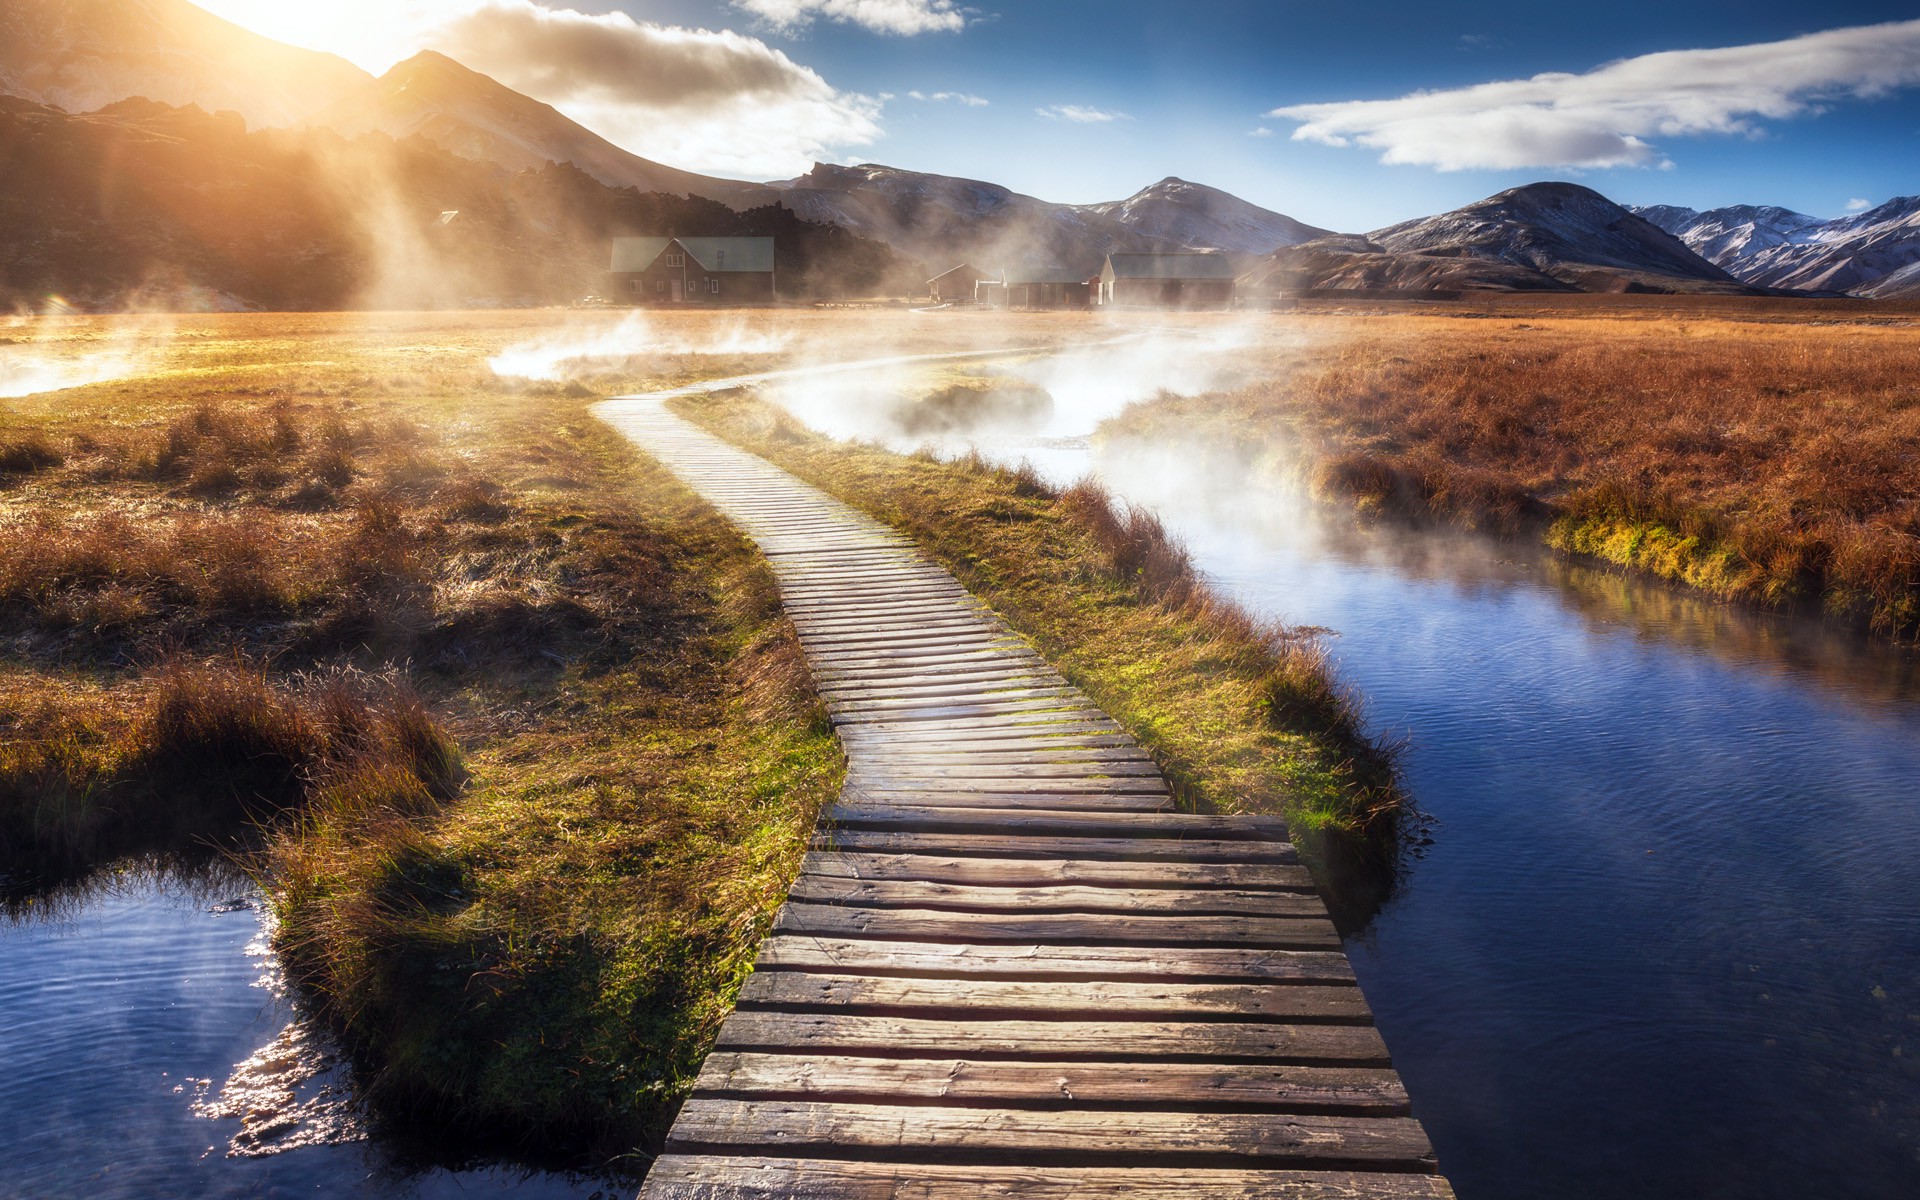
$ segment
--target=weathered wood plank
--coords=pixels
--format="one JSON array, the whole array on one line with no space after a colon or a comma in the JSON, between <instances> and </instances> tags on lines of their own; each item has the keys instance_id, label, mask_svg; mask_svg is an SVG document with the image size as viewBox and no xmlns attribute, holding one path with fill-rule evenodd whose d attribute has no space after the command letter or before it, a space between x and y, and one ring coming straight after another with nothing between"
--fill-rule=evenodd
<instances>
[{"instance_id":1,"label":"weathered wood plank","mask_svg":"<svg viewBox=\"0 0 1920 1200\"><path fill-rule=\"evenodd\" d=\"M908 1103L944 1102L951 1105L1025 1107L1161 1107L1171 1111L1284 1109L1354 1114L1407 1115L1408 1099L1396 1072L1382 1068L1305 1066L1263 1063L1230 1065L1160 1062L1130 1064L841 1057L717 1052L706 1059L694 1088L695 1095Z\"/></svg>"},{"instance_id":2,"label":"weathered wood plank","mask_svg":"<svg viewBox=\"0 0 1920 1200\"><path fill-rule=\"evenodd\" d=\"M873 852L962 855L970 854L1001 858L1036 857L1208 863L1291 863L1299 861L1292 846L1283 843L1136 838L1056 837L1022 837L940 832L914 833L852 829L823 829L815 838L815 848Z\"/></svg>"},{"instance_id":3,"label":"weathered wood plank","mask_svg":"<svg viewBox=\"0 0 1920 1200\"><path fill-rule=\"evenodd\" d=\"M915 943L811 936L772 936L762 942L756 962L756 970L800 970L973 978L1176 981L1230 984L1245 981L1273 981L1299 983L1348 983L1355 978L1344 954L1334 951L1301 951L1258 949L1071 945L1067 946Z\"/></svg>"},{"instance_id":4,"label":"weathered wood plank","mask_svg":"<svg viewBox=\"0 0 1920 1200\"><path fill-rule=\"evenodd\" d=\"M743 1156L693 1156L673 1154L656 1159L647 1177L641 1200L1086 1200L1100 1196L1128 1197L1132 1200L1451 1200L1453 1193L1445 1180L1437 1175L1332 1171L1017 1166L912 1164Z\"/></svg>"},{"instance_id":5,"label":"weathered wood plank","mask_svg":"<svg viewBox=\"0 0 1920 1200\"><path fill-rule=\"evenodd\" d=\"M854 879L804 873L788 892L791 899L808 903L986 912L1159 914L1321 917L1326 911L1315 894L1299 891L1183 890L1179 889L1072 886L961 886L937 882Z\"/></svg>"},{"instance_id":6,"label":"weathered wood plank","mask_svg":"<svg viewBox=\"0 0 1920 1200\"><path fill-rule=\"evenodd\" d=\"M695 1100L686 1102L667 1142L670 1153L700 1153L726 1148L777 1149L795 1155L857 1151L902 1162L925 1156L994 1161L1015 1157L1040 1164L1164 1166L1174 1164L1225 1166L1264 1162L1352 1167L1385 1166L1414 1173L1433 1170L1432 1150L1417 1122L1407 1119L1284 1114L1007 1110L842 1104L801 1101Z\"/></svg>"},{"instance_id":7,"label":"weathered wood plank","mask_svg":"<svg viewBox=\"0 0 1920 1200\"><path fill-rule=\"evenodd\" d=\"M764 972L751 975L738 998L742 1009L837 1009L850 1013L928 1016L952 1020L1181 1020L1227 1018L1243 1021L1366 1023L1371 1015L1357 988L1349 986L1235 985L1123 982L1105 982L1095 989L1078 982L953 980L789 972Z\"/></svg>"},{"instance_id":8,"label":"weathered wood plank","mask_svg":"<svg viewBox=\"0 0 1920 1200\"><path fill-rule=\"evenodd\" d=\"M1098 885L1137 888L1311 889L1313 881L1302 864L1243 864L1161 863L1077 859L958 857L923 854L858 853L818 850L807 853L802 864L803 875L836 876L865 880L912 880L975 886L1035 887L1062 885Z\"/></svg>"},{"instance_id":9,"label":"weathered wood plank","mask_svg":"<svg viewBox=\"0 0 1920 1200\"><path fill-rule=\"evenodd\" d=\"M1093 837L1188 838L1267 843L1284 840L1284 825L1270 819L1178 813L1071 811L912 806L872 800L855 800L831 805L822 818L837 828L920 830L968 832L991 828L1011 835L1052 837L1081 836ZM1107 781L1100 790L1126 794L1125 780Z\"/></svg>"},{"instance_id":10,"label":"weathered wood plank","mask_svg":"<svg viewBox=\"0 0 1920 1200\"><path fill-rule=\"evenodd\" d=\"M1036 914L960 913L935 910L851 907L788 902L775 917L774 932L790 936L815 935L837 938L876 938L922 942L954 941L979 945L992 943L1238 947L1246 948L1337 949L1341 938L1325 915L1274 918L1232 916L1129 914Z\"/></svg>"}]
</instances>

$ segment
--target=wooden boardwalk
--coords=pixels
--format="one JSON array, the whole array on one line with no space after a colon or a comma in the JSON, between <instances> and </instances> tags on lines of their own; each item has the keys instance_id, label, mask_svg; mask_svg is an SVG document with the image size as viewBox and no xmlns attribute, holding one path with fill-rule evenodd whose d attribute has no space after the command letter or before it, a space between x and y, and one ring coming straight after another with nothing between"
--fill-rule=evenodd
<instances>
[{"instance_id":1,"label":"wooden boardwalk","mask_svg":"<svg viewBox=\"0 0 1920 1200\"><path fill-rule=\"evenodd\" d=\"M1186 1200L1450 1196L1325 911L1277 819L1182 814L1146 752L949 575L898 533L642 398L608 402L598 412L731 517L768 555L849 759L845 790L829 814L644 1188L642 1200L728 1200L1130 1196Z\"/></svg>"}]
</instances>

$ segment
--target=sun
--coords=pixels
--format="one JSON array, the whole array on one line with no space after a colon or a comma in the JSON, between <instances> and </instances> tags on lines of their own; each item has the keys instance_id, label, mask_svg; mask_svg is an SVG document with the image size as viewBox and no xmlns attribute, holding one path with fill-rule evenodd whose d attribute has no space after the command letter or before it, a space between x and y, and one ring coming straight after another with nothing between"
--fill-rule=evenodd
<instances>
[{"instance_id":1,"label":"sun","mask_svg":"<svg viewBox=\"0 0 1920 1200\"><path fill-rule=\"evenodd\" d=\"M291 45L337 54L370 72L380 73L426 46L435 31L451 20L485 6L488 0L330 0L323 4L291 4L281 0L196 0L201 7L248 30Z\"/></svg>"}]
</instances>

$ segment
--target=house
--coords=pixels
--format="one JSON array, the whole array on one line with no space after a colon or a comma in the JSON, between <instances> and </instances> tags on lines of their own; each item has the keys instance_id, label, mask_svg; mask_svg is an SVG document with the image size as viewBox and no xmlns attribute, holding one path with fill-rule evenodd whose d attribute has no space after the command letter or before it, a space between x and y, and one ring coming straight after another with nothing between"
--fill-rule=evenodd
<instances>
[{"instance_id":1,"label":"house","mask_svg":"<svg viewBox=\"0 0 1920 1200\"><path fill-rule=\"evenodd\" d=\"M1215 252L1184 252L1180 253L1118 253L1109 255L1098 278L1098 302L1104 306L1168 308L1230 308L1235 298L1235 269L1229 256Z\"/></svg>"},{"instance_id":2,"label":"house","mask_svg":"<svg viewBox=\"0 0 1920 1200\"><path fill-rule=\"evenodd\" d=\"M928 293L935 302L948 303L970 303L976 299L976 286L980 281L993 279L990 273L963 262L928 281Z\"/></svg>"},{"instance_id":3,"label":"house","mask_svg":"<svg viewBox=\"0 0 1920 1200\"><path fill-rule=\"evenodd\" d=\"M631 304L672 304L745 305L774 303L776 292L774 238L768 237L614 237L608 295L613 301Z\"/></svg>"},{"instance_id":4,"label":"house","mask_svg":"<svg viewBox=\"0 0 1920 1200\"><path fill-rule=\"evenodd\" d=\"M1039 309L1084 308L1090 305L1093 284L1076 271L1052 266L1027 266L1003 271L999 280L984 281L975 287L981 302L998 307Z\"/></svg>"}]
</instances>

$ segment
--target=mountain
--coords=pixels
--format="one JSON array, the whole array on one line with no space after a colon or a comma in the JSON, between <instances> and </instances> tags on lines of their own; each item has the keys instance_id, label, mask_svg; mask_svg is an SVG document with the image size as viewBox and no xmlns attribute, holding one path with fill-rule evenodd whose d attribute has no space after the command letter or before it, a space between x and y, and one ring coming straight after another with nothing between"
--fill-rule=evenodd
<instances>
[{"instance_id":1,"label":"mountain","mask_svg":"<svg viewBox=\"0 0 1920 1200\"><path fill-rule=\"evenodd\" d=\"M1241 287L1249 293L1290 294L1313 289L1370 292L1445 292L1479 290L1547 292L1573 292L1581 289L1532 268L1494 258L1452 253L1394 253L1360 235L1332 235L1281 249L1263 259L1241 277Z\"/></svg>"},{"instance_id":2,"label":"mountain","mask_svg":"<svg viewBox=\"0 0 1920 1200\"><path fill-rule=\"evenodd\" d=\"M555 110L441 54L429 51L418 54L307 117L305 124L329 128L349 137L374 130L400 138L418 135L448 151L474 161L495 163L510 170L537 169L549 163L570 163L607 185L739 202L744 208L773 201L774 195L762 185L718 179L665 166L627 152Z\"/></svg>"},{"instance_id":3,"label":"mountain","mask_svg":"<svg viewBox=\"0 0 1920 1200\"><path fill-rule=\"evenodd\" d=\"M609 238L670 228L691 235L773 235L783 293L790 295L901 294L926 276L919 263L901 259L885 246L801 221L776 205L741 214L714 200L612 188L569 165L517 172L457 156L419 137L365 135L351 141L326 128L247 130L241 118L132 98L80 116L0 95L0 309L37 305L52 293L89 309L236 307L295 309L474 306L567 302L604 286Z\"/></svg>"},{"instance_id":4,"label":"mountain","mask_svg":"<svg viewBox=\"0 0 1920 1200\"><path fill-rule=\"evenodd\" d=\"M1815 291L1858 292L1920 260L1920 195L1897 198L1866 212L1820 224L1808 232L1802 240L1775 246L1740 260L1737 273L1745 280L1761 286Z\"/></svg>"},{"instance_id":5,"label":"mountain","mask_svg":"<svg viewBox=\"0 0 1920 1200\"><path fill-rule=\"evenodd\" d=\"M1108 253L1204 249L1262 252L1326 233L1217 190L1169 178L1123 201L1078 206L1051 203L987 182L867 164L852 167L818 163L807 175L775 184L781 204L809 220L832 223L887 242L938 269L964 261L989 270L1022 263L1053 264L1091 275Z\"/></svg>"},{"instance_id":6,"label":"mountain","mask_svg":"<svg viewBox=\"0 0 1920 1200\"><path fill-rule=\"evenodd\" d=\"M1134 233L1182 247L1223 250L1243 254L1266 254L1276 249L1325 236L1330 232L1263 208L1216 188L1169 177L1124 200L1079 207L1079 211L1104 217Z\"/></svg>"},{"instance_id":7,"label":"mountain","mask_svg":"<svg viewBox=\"0 0 1920 1200\"><path fill-rule=\"evenodd\" d=\"M196 105L206 111L237 111L253 126L286 125L371 80L365 72L336 56L296 48L261 37L181 0L0 0L0 91L73 112L89 111L136 95L174 105Z\"/></svg>"},{"instance_id":8,"label":"mountain","mask_svg":"<svg viewBox=\"0 0 1920 1200\"><path fill-rule=\"evenodd\" d=\"M1920 260L1881 277L1857 289L1854 294L1876 299L1895 300L1920 300Z\"/></svg>"},{"instance_id":9,"label":"mountain","mask_svg":"<svg viewBox=\"0 0 1920 1200\"><path fill-rule=\"evenodd\" d=\"M1753 256L1777 246L1799 243L1824 224L1821 219L1776 206L1735 205L1701 212L1678 206L1631 206L1631 210L1683 241L1698 254L1743 279L1742 265Z\"/></svg>"},{"instance_id":10,"label":"mountain","mask_svg":"<svg viewBox=\"0 0 1920 1200\"><path fill-rule=\"evenodd\" d=\"M1588 188L1571 183L1551 182L1521 186L1447 213L1395 225L1369 234L1367 239L1388 255L1463 256L1499 261L1533 271L1585 292L1702 292L1737 293L1749 290L1725 271L1704 259L1668 232ZM1404 269L1424 266L1411 260Z\"/></svg>"}]
</instances>

